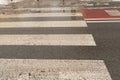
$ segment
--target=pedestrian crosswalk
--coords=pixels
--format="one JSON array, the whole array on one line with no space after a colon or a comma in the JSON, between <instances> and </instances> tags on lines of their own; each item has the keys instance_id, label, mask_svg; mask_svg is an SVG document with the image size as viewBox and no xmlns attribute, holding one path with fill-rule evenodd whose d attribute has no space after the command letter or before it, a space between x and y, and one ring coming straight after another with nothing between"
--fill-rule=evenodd
<instances>
[{"instance_id":1,"label":"pedestrian crosswalk","mask_svg":"<svg viewBox=\"0 0 120 80\"><path fill-rule=\"evenodd\" d=\"M8 28L41 28L45 27L46 28L65 28L72 28L79 27L77 28L87 27L87 25L80 12L73 13L73 12L66 13L60 12L62 13L31 13L13 14L1 14L0 17L0 29L6 29L10 30ZM69 46L96 46L94 39L92 35L93 34L71 34L54 34L54 36L51 32L51 34L46 34L28 35L24 34L20 35L21 34L17 35L15 34L9 35L2 35L0 36L1 42L0 40L0 45L49 45L55 45L60 46L58 45ZM70 10L70 8L38 8L40 9L34 8L29 8L30 11L30 9L33 10Z\"/></svg>"},{"instance_id":2,"label":"pedestrian crosswalk","mask_svg":"<svg viewBox=\"0 0 120 80\"><path fill-rule=\"evenodd\" d=\"M82 46L88 46L92 47L97 45L96 44L94 38L92 34L88 33L87 29L87 25L80 12L63 12L63 10L71 10L71 8L41 8L37 9L33 8L29 8L28 10L36 11L37 10L45 10L48 12L38 12L30 13L10 14L0 14L0 46L5 46L9 47L14 46L39 46L37 47L44 46L50 46L48 47L55 46L62 46L67 47L72 46L77 47ZM43 60L39 59L0 59L0 64L1 62L0 69L0 74L2 74L1 79L16 80L38 80L36 79L43 80L112 80L106 67L103 60L51 60L47 59ZM14 53L18 55L18 56L21 55L21 49L16 48L19 51ZM29 54L27 55L28 57L33 55L34 54L34 50L33 49L33 54ZM59 13L55 13L54 14L55 10L60 10ZM24 51L27 48L23 47ZM52 9L53 13L49 11L51 11ZM41 54L40 52L37 53ZM12 51L11 50L10 55ZM49 50L48 53L50 53ZM36 50L39 51L41 50Z\"/></svg>"}]
</instances>

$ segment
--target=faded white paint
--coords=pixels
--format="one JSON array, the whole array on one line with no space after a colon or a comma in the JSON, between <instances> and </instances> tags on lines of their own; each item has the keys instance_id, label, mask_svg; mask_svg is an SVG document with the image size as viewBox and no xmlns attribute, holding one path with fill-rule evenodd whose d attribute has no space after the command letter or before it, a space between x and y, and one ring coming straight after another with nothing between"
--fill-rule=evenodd
<instances>
[{"instance_id":1,"label":"faded white paint","mask_svg":"<svg viewBox=\"0 0 120 80\"><path fill-rule=\"evenodd\" d=\"M28 13L26 14L7 14L9 15L5 14L0 14L0 18L16 18L16 17L18 18L25 17L23 18L28 17L70 17L74 16L81 17L83 15L80 13Z\"/></svg>"},{"instance_id":2,"label":"faded white paint","mask_svg":"<svg viewBox=\"0 0 120 80\"><path fill-rule=\"evenodd\" d=\"M45 8L20 8L15 10L26 10L39 11L53 11L60 10L58 11L65 10L79 10L79 7L49 7L51 8L47 7Z\"/></svg>"},{"instance_id":3,"label":"faded white paint","mask_svg":"<svg viewBox=\"0 0 120 80\"><path fill-rule=\"evenodd\" d=\"M108 71L103 60L47 60L31 59L0 59L0 64L1 62L0 69L1 79L7 79L11 80L12 77L12 80L34 80L38 79L49 80L59 80L57 79L64 80L112 80ZM29 73L31 74L29 77Z\"/></svg>"},{"instance_id":4,"label":"faded white paint","mask_svg":"<svg viewBox=\"0 0 120 80\"><path fill-rule=\"evenodd\" d=\"M120 11L116 9L111 9L109 10L105 10L106 13L111 16L120 16Z\"/></svg>"},{"instance_id":5,"label":"faded white paint","mask_svg":"<svg viewBox=\"0 0 120 80\"><path fill-rule=\"evenodd\" d=\"M120 1L120 0L111 0L114 1Z\"/></svg>"},{"instance_id":6,"label":"faded white paint","mask_svg":"<svg viewBox=\"0 0 120 80\"><path fill-rule=\"evenodd\" d=\"M0 4L8 4L8 0L0 0Z\"/></svg>"},{"instance_id":7,"label":"faded white paint","mask_svg":"<svg viewBox=\"0 0 120 80\"><path fill-rule=\"evenodd\" d=\"M0 35L0 45L49 45L47 46L54 45L60 45L65 46L63 45L68 46L96 46L95 42L92 35L90 34L68 34L56 35L56 34L54 35L50 34L46 35L42 34L44 35L40 34L42 35Z\"/></svg>"},{"instance_id":8,"label":"faded white paint","mask_svg":"<svg viewBox=\"0 0 120 80\"><path fill-rule=\"evenodd\" d=\"M116 22L120 22L120 20L109 20L111 21L107 20L109 21L105 20L107 21L85 21L88 23L107 23Z\"/></svg>"},{"instance_id":9,"label":"faded white paint","mask_svg":"<svg viewBox=\"0 0 120 80\"><path fill-rule=\"evenodd\" d=\"M88 18L90 19L86 18L84 19L87 20L92 20L90 21L95 20L102 20L100 21L105 20L114 20L112 21L117 20L119 19L120 21L120 18Z\"/></svg>"},{"instance_id":10,"label":"faded white paint","mask_svg":"<svg viewBox=\"0 0 120 80\"><path fill-rule=\"evenodd\" d=\"M12 0L0 0L0 4L6 4L4 5L11 3L11 1ZM23 0L13 0L12 2L18 2Z\"/></svg>"},{"instance_id":11,"label":"faded white paint","mask_svg":"<svg viewBox=\"0 0 120 80\"><path fill-rule=\"evenodd\" d=\"M38 21L28 21L24 22L26 21L22 22L1 22L0 24L0 28L17 28L30 27L87 27L87 25L85 21L83 20L84 21L80 20L82 21L44 21L38 22L40 21L36 22Z\"/></svg>"}]
</instances>

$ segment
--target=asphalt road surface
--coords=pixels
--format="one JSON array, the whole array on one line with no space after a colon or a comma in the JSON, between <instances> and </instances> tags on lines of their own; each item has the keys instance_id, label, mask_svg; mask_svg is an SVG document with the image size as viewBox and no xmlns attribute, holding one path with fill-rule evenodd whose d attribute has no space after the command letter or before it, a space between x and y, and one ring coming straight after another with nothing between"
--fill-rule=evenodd
<instances>
[{"instance_id":1,"label":"asphalt road surface","mask_svg":"<svg viewBox=\"0 0 120 80\"><path fill-rule=\"evenodd\" d=\"M120 23L119 22L99 23L89 23L87 24L86 22L79 11L73 12L71 11L74 11L68 8L66 9L68 10L63 10L59 11L59 14L56 14L56 11L54 10L50 9L47 13L51 13L51 11L52 10L52 14L40 16L41 13L32 13L28 14L31 16L24 16L27 14L14 14L10 15L6 14L1 14L0 25L0 55L1 61L0 59L1 64L0 68L2 73L0 75L1 75L1 79L6 79L10 78L12 80L16 80L15 78L11 78L12 74L16 76L18 72L19 75L18 80L24 80L20 77L30 76L34 74L38 75L37 73L41 68L44 70L40 70L39 76L42 75L41 79L46 80L54 80L52 79L53 78L49 79L51 77L45 78L45 76L58 75L56 70L61 71L60 73L59 71L59 79L64 80L68 79L75 80L119 80L120 78L120 27ZM52 66L52 71L49 71L51 73L45 73L44 68L50 68L50 70ZM28 75L24 75L24 71L29 72L29 74ZM10 71L15 70L13 69L17 69L18 71L10 73ZM36 68L35 71L31 71L32 68ZM55 80L58 80L58 77L56 77ZM22 71L23 69L23 73L19 72ZM26 80L31 80L27 78ZM74 76L75 77L70 77L70 76ZM78 77L78 76L82 76L83 77ZM57 66L57 70L56 67L55 66Z\"/></svg>"},{"instance_id":2,"label":"asphalt road surface","mask_svg":"<svg viewBox=\"0 0 120 80\"><path fill-rule=\"evenodd\" d=\"M92 23L88 24L90 33L92 33L95 39L97 45L98 46L94 48L90 48L93 50L88 49L90 50L88 52L92 54L92 56L88 58L93 59L101 59L105 60L105 63L113 79L114 80L118 80L120 77L120 70L119 66L120 67L119 63L120 59L120 49L119 49L120 47L119 42L120 44L119 40L120 36L119 33L120 35L119 29L120 31L120 26L119 28L120 23L119 22L115 23L117 22L106 23L108 22L104 23Z\"/></svg>"}]
</instances>

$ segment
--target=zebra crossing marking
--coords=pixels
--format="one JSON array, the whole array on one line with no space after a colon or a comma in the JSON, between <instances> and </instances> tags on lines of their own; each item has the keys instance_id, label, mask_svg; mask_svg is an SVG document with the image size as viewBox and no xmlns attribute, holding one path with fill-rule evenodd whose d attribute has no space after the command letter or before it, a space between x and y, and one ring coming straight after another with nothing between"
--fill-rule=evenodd
<instances>
[{"instance_id":1,"label":"zebra crossing marking","mask_svg":"<svg viewBox=\"0 0 120 80\"><path fill-rule=\"evenodd\" d=\"M29 59L0 59L0 64L1 62L0 69L0 74L2 74L1 79L7 78L11 80L12 77L12 80L20 79L21 80L28 78L27 80L29 79L34 80L38 79L53 80L53 79L56 80L60 79L61 80L69 79L70 80L112 80L110 75L107 69L103 60L52 60L46 59L48 60ZM4 77L5 76L7 77Z\"/></svg>"},{"instance_id":2,"label":"zebra crossing marking","mask_svg":"<svg viewBox=\"0 0 120 80\"><path fill-rule=\"evenodd\" d=\"M40 34L42 35L0 35L0 45L57 45L70 46L74 45L75 46L96 46L95 42L91 34L66 34L68 35L64 34L60 35L61 34L57 35L47 34L49 35Z\"/></svg>"},{"instance_id":3,"label":"zebra crossing marking","mask_svg":"<svg viewBox=\"0 0 120 80\"><path fill-rule=\"evenodd\" d=\"M21 73L25 73L26 72L30 74L32 74L31 77L28 75L27 76L23 74L22 76L31 78L33 76L39 78L44 77L47 80L51 79L52 80L57 78L58 79L66 79L79 80L77 79L86 80L112 80L108 71L105 65L103 60L47 60L29 59L0 59L0 64L1 62L0 69L0 73L2 73L2 75L1 80L5 75L7 78L11 78L7 75L12 75L12 80L16 79L21 80L23 80L23 77L21 78ZM49 45L55 46L53 45L72 46L96 46L96 44L92 35L93 34L54 34L56 35L50 34L28 35L11 35L7 34L9 35L0 35L0 44L1 46L6 45L18 45L22 46L26 45L28 46L33 45L31 46L40 45L44 45L51 46ZM78 21L51 21L37 22L33 21L25 22L0 22L0 28L20 28L29 27L27 28L34 27L32 28L39 27L87 27L87 26L86 22L82 20ZM38 76L41 74L43 74L42 72L44 72L44 75L42 76ZM46 73L47 76L44 76ZM34 13L33 15L35 16ZM55 75L57 74L58 76ZM34 80L33 78L32 80ZM48 71L50 72L47 72Z\"/></svg>"},{"instance_id":4,"label":"zebra crossing marking","mask_svg":"<svg viewBox=\"0 0 120 80\"><path fill-rule=\"evenodd\" d=\"M33 13L35 14L31 13L27 13L29 14L0 14L0 18L13 18L18 17L16 18L27 17L55 17L59 16L60 17L64 16L65 17L78 16L78 17L83 15L80 13Z\"/></svg>"},{"instance_id":5,"label":"zebra crossing marking","mask_svg":"<svg viewBox=\"0 0 120 80\"><path fill-rule=\"evenodd\" d=\"M43 11L53 11L60 10L58 11L65 10L79 10L79 7L49 7L51 8L45 7L47 8L24 8L14 9L17 10L30 10Z\"/></svg>"},{"instance_id":6,"label":"zebra crossing marking","mask_svg":"<svg viewBox=\"0 0 120 80\"><path fill-rule=\"evenodd\" d=\"M62 27L69 28L74 27L78 27L82 28L83 27L87 27L86 21L82 19L75 21L72 20L71 17L75 16L78 17L82 17L82 14L77 12L78 13L37 13L21 14L17 14L5 15L1 17L4 18L10 18L10 19L6 19L9 21L4 21L4 19L2 19L4 22L1 21L0 24L0 29L8 29L13 28L11 29L18 28L41 28L45 27L46 28L51 27L55 28L60 27L58 28ZM7 35L4 33L6 35L0 35L0 40L1 38L0 45L29 45L27 46L33 45L31 46L38 45L42 45L51 46L49 45L56 46L96 46L96 44L92 35L93 34L42 34L34 35L36 34L26 35L27 34L23 35L24 34L20 35L15 34L11 35ZM70 17L70 18L71 21L66 20L66 21L61 20L61 21L43 21L34 21L34 19L32 20L27 20L27 18L32 17L46 17L47 20L47 17L56 17L54 16L65 17ZM52 10L70 10L72 9L73 11L73 8L67 7L63 7L61 8L24 8L25 11L25 9L36 10L47 10L45 11ZM18 20L16 21L13 20L14 17L18 17L16 19L18 18ZM25 20L22 21L21 19L19 22L19 19L23 18L25 17ZM20 10L22 9L18 9L16 10ZM11 21L9 20L11 19Z\"/></svg>"},{"instance_id":7,"label":"zebra crossing marking","mask_svg":"<svg viewBox=\"0 0 120 80\"><path fill-rule=\"evenodd\" d=\"M29 27L87 27L87 25L85 21L40 21L42 22L31 21L27 22L29 21L24 22L26 21L22 22L1 22L0 24L0 28L16 28Z\"/></svg>"}]
</instances>

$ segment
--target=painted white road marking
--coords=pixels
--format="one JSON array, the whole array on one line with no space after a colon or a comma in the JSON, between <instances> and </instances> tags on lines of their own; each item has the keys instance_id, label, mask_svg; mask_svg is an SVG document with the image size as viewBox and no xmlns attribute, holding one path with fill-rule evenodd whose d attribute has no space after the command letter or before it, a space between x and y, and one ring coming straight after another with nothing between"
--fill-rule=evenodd
<instances>
[{"instance_id":1,"label":"painted white road marking","mask_svg":"<svg viewBox=\"0 0 120 80\"><path fill-rule=\"evenodd\" d=\"M107 69L103 60L46 60L30 59L0 59L0 69L1 79L8 78L11 80L12 77L12 80L19 80L17 79L24 80L22 79L27 78L33 80L40 79L51 80L55 79L56 80L60 79L61 80L112 80L110 75Z\"/></svg>"},{"instance_id":2,"label":"painted white road marking","mask_svg":"<svg viewBox=\"0 0 120 80\"><path fill-rule=\"evenodd\" d=\"M92 20L90 21L95 20L102 20L100 21L105 20L120 20L120 18L85 18L85 20Z\"/></svg>"},{"instance_id":3,"label":"painted white road marking","mask_svg":"<svg viewBox=\"0 0 120 80\"><path fill-rule=\"evenodd\" d=\"M0 28L16 28L29 27L87 27L87 26L86 22L81 20L82 21L44 21L38 22L40 21L36 22L38 21L27 21L25 22L26 21L22 22L1 22L0 24Z\"/></svg>"},{"instance_id":4,"label":"painted white road marking","mask_svg":"<svg viewBox=\"0 0 120 80\"><path fill-rule=\"evenodd\" d=\"M35 11L33 10L40 11L53 11L60 10L58 11L65 10L79 10L79 7L49 7L51 8L45 7L47 8L24 8L14 9L17 10L31 10Z\"/></svg>"},{"instance_id":5,"label":"painted white road marking","mask_svg":"<svg viewBox=\"0 0 120 80\"><path fill-rule=\"evenodd\" d=\"M85 21L88 23L107 23L116 22L120 22L120 20L114 20L112 21Z\"/></svg>"},{"instance_id":6,"label":"painted white road marking","mask_svg":"<svg viewBox=\"0 0 120 80\"><path fill-rule=\"evenodd\" d=\"M68 35L70 34L54 35L48 35L44 34L46 35L2 35L0 36L1 42L0 40L0 45L60 45L71 46L69 45L74 46L72 45L77 46L96 46L93 36L90 34L72 34ZM36 28L41 27L87 27L86 21L82 20L78 20L80 21L23 21L7 22L8 21L4 22L0 22L0 28L27 28L34 27L32 28L38 27ZM1 18L11 18L18 17L18 19L21 17L53 17L57 16L61 17L70 16L81 16L82 18L82 14L80 13L30 13L28 14L13 14L7 15L9 14L2 15L1 13ZM37 10L69 10L74 8L66 7L64 8L26 8L24 9Z\"/></svg>"},{"instance_id":7,"label":"painted white road marking","mask_svg":"<svg viewBox=\"0 0 120 80\"><path fill-rule=\"evenodd\" d=\"M120 11L116 9L112 9L110 10L105 10L106 13L111 16L120 16Z\"/></svg>"},{"instance_id":8,"label":"painted white road marking","mask_svg":"<svg viewBox=\"0 0 120 80\"><path fill-rule=\"evenodd\" d=\"M0 18L14 18L18 17L16 18L25 17L23 18L28 17L70 17L75 16L79 17L83 15L80 13L29 13L27 14L0 14Z\"/></svg>"},{"instance_id":9,"label":"painted white road marking","mask_svg":"<svg viewBox=\"0 0 120 80\"><path fill-rule=\"evenodd\" d=\"M0 45L61 45L70 46L74 45L75 46L96 46L95 42L92 35L90 34L69 34L55 35L47 34L49 35L44 34L46 35L42 34L44 35L0 35Z\"/></svg>"}]
</instances>

